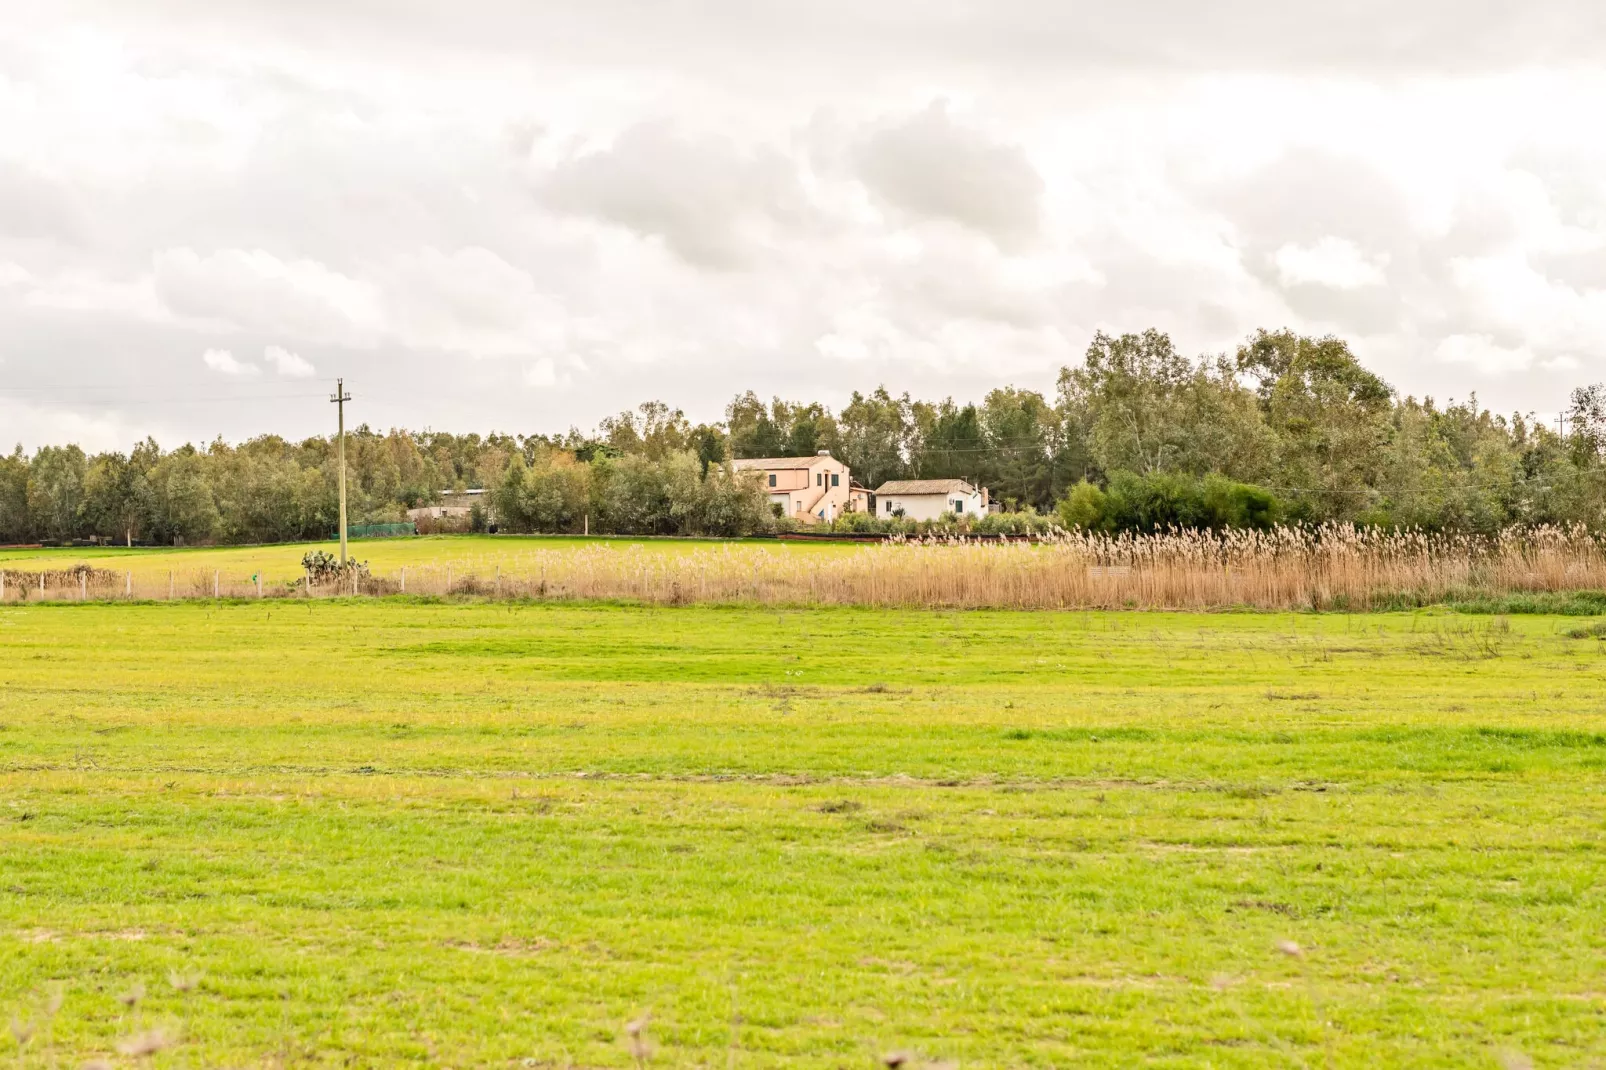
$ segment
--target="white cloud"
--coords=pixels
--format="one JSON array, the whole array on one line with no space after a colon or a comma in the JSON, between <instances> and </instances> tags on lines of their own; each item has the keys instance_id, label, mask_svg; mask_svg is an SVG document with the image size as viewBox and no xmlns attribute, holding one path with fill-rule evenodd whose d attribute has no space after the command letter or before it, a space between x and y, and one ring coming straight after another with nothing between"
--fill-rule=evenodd
<instances>
[{"instance_id":1,"label":"white cloud","mask_svg":"<svg viewBox=\"0 0 1606 1070\"><path fill-rule=\"evenodd\" d=\"M1523 339L1523 347L1546 357L1598 351L1601 339L1606 338L1606 289L1580 289L1551 279L1534 267L1528 256L1520 252L1508 252L1500 255L1452 260L1449 269L1463 307L1457 312L1473 333L1492 334L1499 337Z\"/></svg>"},{"instance_id":2,"label":"white cloud","mask_svg":"<svg viewBox=\"0 0 1606 1070\"><path fill-rule=\"evenodd\" d=\"M238 360L228 350L216 349L207 349L203 354L202 358L205 365L215 371L228 376L246 378L261 375L261 368L256 365Z\"/></svg>"},{"instance_id":3,"label":"white cloud","mask_svg":"<svg viewBox=\"0 0 1606 1070\"><path fill-rule=\"evenodd\" d=\"M524 380L527 385L533 387L549 387L557 384L558 378L555 362L550 357L543 357L531 364L525 371Z\"/></svg>"},{"instance_id":4,"label":"white cloud","mask_svg":"<svg viewBox=\"0 0 1606 1070\"><path fill-rule=\"evenodd\" d=\"M1527 346L1505 346L1499 344L1488 334L1471 335L1461 334L1447 337L1435 348L1435 355L1440 361L1469 365L1487 373L1506 374L1526 370L1535 363L1535 354Z\"/></svg>"},{"instance_id":5,"label":"white cloud","mask_svg":"<svg viewBox=\"0 0 1606 1070\"><path fill-rule=\"evenodd\" d=\"M585 70L639 69L650 88L670 74L722 81L747 92L809 72L817 81L844 80L856 89L907 72L980 73L1034 82L1063 72L1089 70L1103 89L1113 77L1246 68L1283 72L1332 71L1344 74L1480 72L1492 67L1598 62L1603 31L1592 0L1531 0L1527 3L1446 3L1429 0L1352 0L1343 4L1305 5L1291 16L1285 0L1241 0L1220 9L1182 0L1132 0L1119 6L1024 0L932 7L918 0L889 0L868 6L860 0L710 0L693 8L619 0L534 5L518 0L467 0L447 11L432 3L308 5L262 4L257 0L169 0L132 6L117 0L75 0L67 10L122 28L164 22L198 35L216 21L218 36L302 47L310 40L364 41L364 49L401 65L424 49L506 67L573 65ZM604 91L625 95L616 79Z\"/></svg>"},{"instance_id":6,"label":"white cloud","mask_svg":"<svg viewBox=\"0 0 1606 1070\"><path fill-rule=\"evenodd\" d=\"M383 327L382 299L374 285L333 270L320 262L306 258L285 260L266 250L227 248L203 255L188 247L159 250L153 258L155 291L165 306L175 315L203 321L213 321L247 331L276 331L303 338L326 340L348 345L369 346L375 343Z\"/></svg>"},{"instance_id":7,"label":"white cloud","mask_svg":"<svg viewBox=\"0 0 1606 1070\"><path fill-rule=\"evenodd\" d=\"M364 261L350 274L334 271L317 261L284 259L264 250L224 249L202 256L189 249L165 250L156 257L155 287L164 316L211 332L279 333L309 344L369 350L392 345L485 357L516 356L565 348L581 325L550 295L540 291L531 276L483 247L468 247L448 253L427 246L379 260ZM281 375L304 378L313 374L312 364L286 349L270 346L266 359Z\"/></svg>"},{"instance_id":8,"label":"white cloud","mask_svg":"<svg viewBox=\"0 0 1606 1070\"><path fill-rule=\"evenodd\" d=\"M1375 260L1369 259L1353 242L1328 235L1308 247L1290 243L1279 248L1272 258L1284 286L1311 284L1345 290L1385 284L1386 278L1383 266L1387 263L1387 256Z\"/></svg>"},{"instance_id":9,"label":"white cloud","mask_svg":"<svg viewBox=\"0 0 1606 1070\"><path fill-rule=\"evenodd\" d=\"M1548 411L1571 382L1606 378L1606 152L1589 123L1606 105L1606 73L1556 56L1597 58L1602 45L1588 0L1512 5L1370 0L1280 18L1272 0L1244 0L1226 14L1173 0L1094 6L1018 0L959 5L935 19L918 4L712 0L693 8L599 0L582 5L466 0L467 18L443 18L428 4L323 6L315 34L307 5L191 0L20 5L0 38L0 328L9 387L50 386L67 360L89 381L136 381L164 399L193 389L194 353L213 345L263 374L295 375L265 344L386 391L360 400L366 417L397 425L538 430L584 425L650 395L712 420L739 389L840 404L854 388L972 399L1002 381L1047 391L1095 330L1168 329L1185 352L1221 352L1258 326L1339 333L1401 390ZM305 405L129 409L88 398L81 412L187 436L321 428Z\"/></svg>"},{"instance_id":10,"label":"white cloud","mask_svg":"<svg viewBox=\"0 0 1606 1070\"><path fill-rule=\"evenodd\" d=\"M97 269L70 267L53 273L34 272L29 285L19 285L26 293L26 303L32 307L72 313L84 313L122 317L149 322L171 322L174 318L158 299L149 276L109 277Z\"/></svg>"},{"instance_id":11,"label":"white cloud","mask_svg":"<svg viewBox=\"0 0 1606 1070\"><path fill-rule=\"evenodd\" d=\"M563 347L573 322L565 309L548 294L542 293L531 276L484 247L463 248L450 253L427 247L369 269L383 296L388 334L402 344L441 349L482 357L517 356Z\"/></svg>"},{"instance_id":12,"label":"white cloud","mask_svg":"<svg viewBox=\"0 0 1606 1070\"><path fill-rule=\"evenodd\" d=\"M83 411L80 407L31 404L0 396L0 426L4 426L7 444L4 448L7 452L18 442L32 445L43 444L77 443L87 451L123 450L147 433L156 434L159 441L172 441L172 435L163 428L131 418L128 413Z\"/></svg>"},{"instance_id":13,"label":"white cloud","mask_svg":"<svg viewBox=\"0 0 1606 1070\"><path fill-rule=\"evenodd\" d=\"M1033 240L1041 224L1044 182L1021 147L1004 142L952 118L947 102L938 100L913 116L880 126L855 149L855 160L860 178L885 202L917 217L947 220L972 228L1011 248Z\"/></svg>"},{"instance_id":14,"label":"white cloud","mask_svg":"<svg viewBox=\"0 0 1606 1070\"><path fill-rule=\"evenodd\" d=\"M555 209L619 224L645 237L656 238L690 265L721 270L746 265L777 222L796 217L802 206L795 165L767 147L744 148L723 137L691 137L663 122L644 122L629 127L606 148L581 153L558 163L538 184L539 195Z\"/></svg>"},{"instance_id":15,"label":"white cloud","mask_svg":"<svg viewBox=\"0 0 1606 1070\"><path fill-rule=\"evenodd\" d=\"M316 373L314 366L302 357L281 347L269 345L264 349L264 359L281 376L291 378L312 378Z\"/></svg>"}]
</instances>

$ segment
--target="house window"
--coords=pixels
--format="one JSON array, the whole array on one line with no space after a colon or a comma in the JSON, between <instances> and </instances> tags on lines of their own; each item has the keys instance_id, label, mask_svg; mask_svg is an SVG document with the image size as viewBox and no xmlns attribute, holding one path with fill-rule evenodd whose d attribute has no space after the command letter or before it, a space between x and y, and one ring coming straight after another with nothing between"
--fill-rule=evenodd
<instances>
[{"instance_id":1,"label":"house window","mask_svg":"<svg viewBox=\"0 0 1606 1070\"><path fill-rule=\"evenodd\" d=\"M953 511L956 513L963 513L963 500L953 500L951 503Z\"/></svg>"},{"instance_id":2,"label":"house window","mask_svg":"<svg viewBox=\"0 0 1606 1070\"><path fill-rule=\"evenodd\" d=\"M774 488L777 484L777 476L772 472L768 477L768 483L769 487Z\"/></svg>"},{"instance_id":3,"label":"house window","mask_svg":"<svg viewBox=\"0 0 1606 1070\"><path fill-rule=\"evenodd\" d=\"M823 486L823 474L817 473L816 476L816 486Z\"/></svg>"},{"instance_id":4,"label":"house window","mask_svg":"<svg viewBox=\"0 0 1606 1070\"><path fill-rule=\"evenodd\" d=\"M889 514L893 513L894 506L892 501L889 500L884 503L885 505L885 512Z\"/></svg>"},{"instance_id":5,"label":"house window","mask_svg":"<svg viewBox=\"0 0 1606 1070\"><path fill-rule=\"evenodd\" d=\"M831 486L836 487L840 486L840 475L836 473L831 473Z\"/></svg>"}]
</instances>

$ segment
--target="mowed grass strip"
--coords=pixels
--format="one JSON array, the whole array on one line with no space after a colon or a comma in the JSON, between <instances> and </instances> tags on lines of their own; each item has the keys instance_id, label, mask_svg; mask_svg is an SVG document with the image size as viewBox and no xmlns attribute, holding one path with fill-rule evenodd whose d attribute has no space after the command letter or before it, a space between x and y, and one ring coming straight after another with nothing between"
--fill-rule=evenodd
<instances>
[{"instance_id":1,"label":"mowed grass strip","mask_svg":"<svg viewBox=\"0 0 1606 1070\"><path fill-rule=\"evenodd\" d=\"M650 1008L654 1065L858 1066L893 1048L984 1066L1492 1065L1507 1048L1549 1066L1605 1059L1606 860L1606 643L1569 637L1577 622L1538 617L917 613L319 601L311 605L55 605L0 608L0 1010L27 1020L50 982L66 985L65 1006L29 1057L102 1058L138 1026L183 1024L172 1064L629 1065L622 1024ZM115 996L143 982L139 1021ZM197 991L172 990L172 972L204 975Z\"/></svg>"}]
</instances>

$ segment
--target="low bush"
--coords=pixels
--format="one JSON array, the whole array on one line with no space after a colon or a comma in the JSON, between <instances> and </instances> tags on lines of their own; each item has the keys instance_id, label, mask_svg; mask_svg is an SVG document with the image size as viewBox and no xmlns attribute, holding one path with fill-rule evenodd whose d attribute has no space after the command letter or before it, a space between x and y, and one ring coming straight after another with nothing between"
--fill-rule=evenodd
<instances>
[{"instance_id":1,"label":"low bush","mask_svg":"<svg viewBox=\"0 0 1606 1070\"><path fill-rule=\"evenodd\" d=\"M895 516L876 516L865 513L848 513L831 523L808 529L819 533L884 536L910 538L976 537L1046 537L1061 529L1057 518L1028 511L973 516L948 514L935 520L917 520Z\"/></svg>"},{"instance_id":2,"label":"low bush","mask_svg":"<svg viewBox=\"0 0 1606 1070\"><path fill-rule=\"evenodd\" d=\"M1220 531L1232 529L1272 530L1287 513L1285 506L1271 491L1255 485L1239 483L1214 473L1201 478L1185 474L1160 472L1144 474L1122 471L1113 473L1104 488L1084 480L1072 487L1056 508L1057 519L1066 529L1108 533L1126 532L1148 534L1174 530L1201 530Z\"/></svg>"}]
</instances>

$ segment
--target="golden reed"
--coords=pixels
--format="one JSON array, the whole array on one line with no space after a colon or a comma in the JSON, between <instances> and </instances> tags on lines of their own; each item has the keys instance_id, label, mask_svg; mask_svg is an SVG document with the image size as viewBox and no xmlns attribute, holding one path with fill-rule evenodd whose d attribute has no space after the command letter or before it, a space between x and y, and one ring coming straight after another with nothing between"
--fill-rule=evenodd
<instances>
[{"instance_id":1,"label":"golden reed","mask_svg":"<svg viewBox=\"0 0 1606 1070\"><path fill-rule=\"evenodd\" d=\"M1606 591L1606 540L1582 528L1518 528L1492 536L1391 532L1330 526L1221 533L1179 531L1153 535L1063 533L1035 543L948 539L902 540L848 548L791 544L602 543L543 547L540 540L509 540L506 552L463 557L318 585L298 576L280 576L259 586L253 577L202 571L180 574L69 570L48 574L42 591L37 573L7 572L6 597L122 599L293 597L406 594L561 600L627 600L661 604L718 603L1032 609L1162 608L1365 609L1550 592Z\"/></svg>"}]
</instances>

